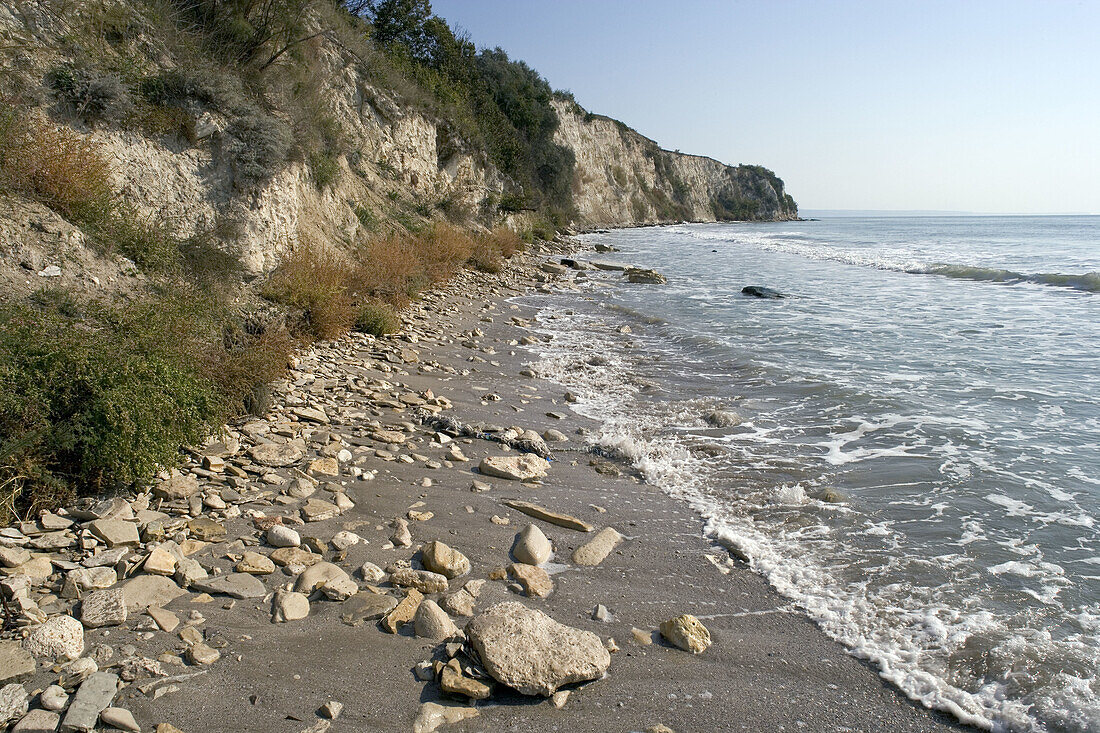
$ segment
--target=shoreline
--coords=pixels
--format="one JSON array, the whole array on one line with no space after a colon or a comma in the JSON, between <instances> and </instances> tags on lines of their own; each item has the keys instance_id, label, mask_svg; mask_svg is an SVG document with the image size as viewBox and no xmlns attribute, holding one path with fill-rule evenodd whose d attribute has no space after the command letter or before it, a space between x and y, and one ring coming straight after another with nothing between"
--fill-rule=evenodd
<instances>
[{"instance_id":1,"label":"shoreline","mask_svg":"<svg viewBox=\"0 0 1100 733\"><path fill-rule=\"evenodd\" d=\"M497 688L490 699L475 706L478 716L442 730L641 730L661 724L679 732L801 726L813 730L971 730L946 714L920 707L833 641L754 573L702 534L703 521L687 506L637 479L630 468L594 459L574 432L593 423L570 411L557 384L520 374L528 358L519 342L528 334L519 323L533 313L506 300L538 287L539 264L551 253L540 250L506 266L502 276L467 273L412 306L401 335L379 340L356 335L303 352L288 391L281 390L268 429L304 443L304 454L292 467L251 471L245 432L238 450L212 457L242 468L244 489L232 485L233 471L190 468L209 496L230 489L242 499L261 489L269 495L202 511L229 533L190 556L208 570L231 573L243 552L272 553L249 513L285 517L320 554L356 578L360 593L345 601L313 599L308 618L273 625L269 594L295 578L281 569L260 576L265 593L252 599L190 593L164 604L221 656L213 665L176 664L190 646L176 634L160 630L144 612L133 612L123 625L85 630L85 651L100 658L99 669L119 671L125 659L155 660L169 677L200 673L176 683L141 674L120 692L114 705L131 710L144 730L166 722L185 732L228 730L409 730L423 703L443 701L437 683L417 681L415 665L440 656L440 645L410 634L387 635L370 620L353 627L341 618L369 588L354 571L368 561L382 568L413 557L421 543L440 539L470 558L471 574L450 582L451 592L508 564L514 535L529 523L538 525L555 545L549 567L555 590L545 599L522 597L497 580L484 583L475 613L500 601L516 601L617 644L606 678L575 687L561 709L543 698L529 698ZM433 443L433 431L408 423L414 402L442 398L453 404L442 412L470 424L561 431L569 442L550 444L556 459L539 485L488 478L472 470L485 455L508 455L498 443L474 438L455 441L469 462L448 460L449 445ZM510 499L530 501L602 527L613 526L628 538L598 566L581 568L568 563L571 552L592 536L533 520L501 503ZM710 630L714 645L698 656L667 646L655 631L661 622L682 612L697 615ZM300 525L290 520L312 499L336 500L341 494L354 503L338 516ZM293 496L294 468L329 470L320 459L334 458L338 475L312 470L317 486L308 498ZM429 520L410 520L411 547L388 549L394 518L431 511ZM185 504L159 507L169 517L167 535L190 540L196 532L180 529L193 512ZM23 682L26 692L43 688L59 676L41 667ZM332 722L315 714L328 699L343 703L343 712ZM403 434L400 443L382 444L370 421ZM354 532L362 541L340 550L330 541L338 531ZM136 549L124 571L140 579L144 552ZM610 610L609 622L592 619L597 604ZM317 407L324 409L328 424L308 421ZM492 485L488 491L471 491L474 480ZM355 471L378 474L368 481L355 477ZM42 607L64 609L63 600Z\"/></svg>"}]
</instances>

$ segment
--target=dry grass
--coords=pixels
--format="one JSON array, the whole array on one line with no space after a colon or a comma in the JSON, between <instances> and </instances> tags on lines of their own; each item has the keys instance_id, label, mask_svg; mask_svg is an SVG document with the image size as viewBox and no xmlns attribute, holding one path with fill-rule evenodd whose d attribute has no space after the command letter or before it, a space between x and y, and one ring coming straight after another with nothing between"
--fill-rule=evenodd
<instances>
[{"instance_id":1,"label":"dry grass","mask_svg":"<svg viewBox=\"0 0 1100 733\"><path fill-rule=\"evenodd\" d=\"M304 331L316 339L333 339L345 333L354 325L356 315L355 300L348 292L349 263L338 251L307 241L298 245L273 273L263 291L264 296L275 302L288 306L300 313Z\"/></svg>"},{"instance_id":2,"label":"dry grass","mask_svg":"<svg viewBox=\"0 0 1100 733\"><path fill-rule=\"evenodd\" d=\"M58 126L10 108L0 115L0 179L4 187L37 199L66 216L83 220L98 220L112 212L115 207L115 197L110 185L110 166L91 141L66 128Z\"/></svg>"}]
</instances>

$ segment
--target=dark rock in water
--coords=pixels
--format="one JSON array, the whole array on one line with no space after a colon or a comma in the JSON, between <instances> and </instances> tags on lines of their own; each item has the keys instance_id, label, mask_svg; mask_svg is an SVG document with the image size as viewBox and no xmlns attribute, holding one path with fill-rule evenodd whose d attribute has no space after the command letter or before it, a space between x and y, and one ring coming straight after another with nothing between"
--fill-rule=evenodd
<instances>
[{"instance_id":1,"label":"dark rock in water","mask_svg":"<svg viewBox=\"0 0 1100 733\"><path fill-rule=\"evenodd\" d=\"M663 284L667 283L667 279L655 270L639 268L630 268L625 271L625 276L629 283L648 284Z\"/></svg>"},{"instance_id":2,"label":"dark rock in water","mask_svg":"<svg viewBox=\"0 0 1100 733\"><path fill-rule=\"evenodd\" d=\"M585 263L569 258L562 258L559 263L574 270L585 270L589 269Z\"/></svg>"},{"instance_id":3,"label":"dark rock in water","mask_svg":"<svg viewBox=\"0 0 1100 733\"><path fill-rule=\"evenodd\" d=\"M603 244L596 244L595 249L597 252L602 253L619 252L620 250L614 246Z\"/></svg>"},{"instance_id":4,"label":"dark rock in water","mask_svg":"<svg viewBox=\"0 0 1100 733\"><path fill-rule=\"evenodd\" d=\"M747 286L742 289L741 293L753 297L771 299L779 299L784 297L780 292L773 289L761 286Z\"/></svg>"}]
</instances>

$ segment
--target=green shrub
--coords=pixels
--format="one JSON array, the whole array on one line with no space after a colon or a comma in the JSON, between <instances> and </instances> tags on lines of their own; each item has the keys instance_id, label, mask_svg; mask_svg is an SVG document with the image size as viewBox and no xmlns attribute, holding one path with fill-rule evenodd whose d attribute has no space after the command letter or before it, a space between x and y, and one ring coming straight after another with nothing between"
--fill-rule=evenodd
<instances>
[{"instance_id":1,"label":"green shrub","mask_svg":"<svg viewBox=\"0 0 1100 733\"><path fill-rule=\"evenodd\" d=\"M330 186L336 179L340 170L336 155L329 149L309 155L309 163L315 185L322 190Z\"/></svg>"},{"instance_id":2,"label":"green shrub","mask_svg":"<svg viewBox=\"0 0 1100 733\"><path fill-rule=\"evenodd\" d=\"M273 117L259 113L253 113L237 119L229 126L223 148L232 162L235 181L239 187L246 190L260 187L280 171L287 162L291 149L292 137L286 125Z\"/></svg>"},{"instance_id":3,"label":"green shrub","mask_svg":"<svg viewBox=\"0 0 1100 733\"><path fill-rule=\"evenodd\" d=\"M355 324L355 330L377 336L384 336L399 331L402 325L401 320L390 305L377 300L371 299L361 305L357 314Z\"/></svg>"},{"instance_id":4,"label":"green shrub","mask_svg":"<svg viewBox=\"0 0 1100 733\"><path fill-rule=\"evenodd\" d=\"M355 204L355 214L361 225L368 231L375 231L379 224L377 216L368 208L361 204Z\"/></svg>"},{"instance_id":5,"label":"green shrub","mask_svg":"<svg viewBox=\"0 0 1100 733\"><path fill-rule=\"evenodd\" d=\"M128 89L119 76L112 74L98 74L80 69L70 65L60 65L52 68L46 75L46 81L56 95L61 105L71 113L87 121L120 122L128 116L134 107Z\"/></svg>"}]
</instances>

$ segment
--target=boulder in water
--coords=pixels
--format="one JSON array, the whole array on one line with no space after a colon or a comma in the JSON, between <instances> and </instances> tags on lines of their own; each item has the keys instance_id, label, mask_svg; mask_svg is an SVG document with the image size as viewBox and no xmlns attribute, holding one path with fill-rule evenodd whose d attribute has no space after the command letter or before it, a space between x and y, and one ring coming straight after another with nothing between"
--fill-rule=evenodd
<instances>
[{"instance_id":1,"label":"boulder in water","mask_svg":"<svg viewBox=\"0 0 1100 733\"><path fill-rule=\"evenodd\" d=\"M785 297L780 292L768 287L760 286L745 286L740 293L754 297L768 299L779 299Z\"/></svg>"}]
</instances>

